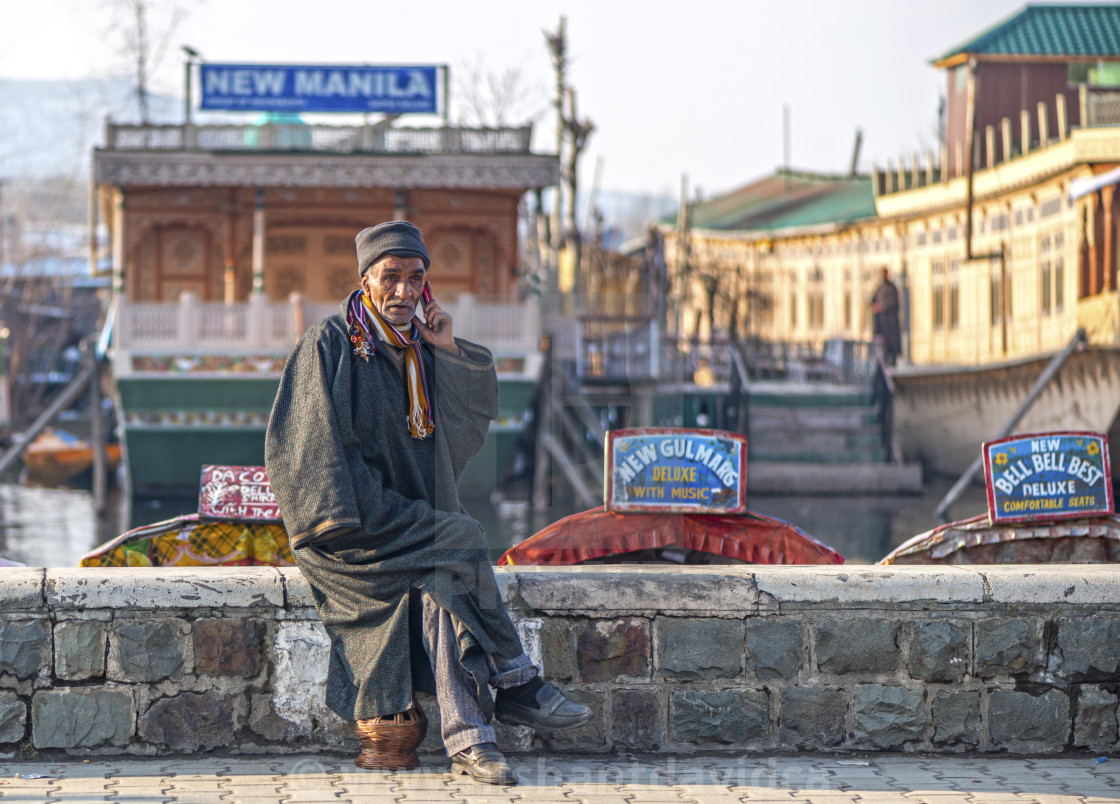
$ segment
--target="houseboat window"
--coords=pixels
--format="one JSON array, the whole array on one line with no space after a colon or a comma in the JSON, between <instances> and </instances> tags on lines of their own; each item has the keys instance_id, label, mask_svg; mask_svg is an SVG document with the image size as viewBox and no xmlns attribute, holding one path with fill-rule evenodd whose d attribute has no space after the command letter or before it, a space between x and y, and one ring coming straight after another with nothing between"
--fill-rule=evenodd
<instances>
[{"instance_id":1,"label":"houseboat window","mask_svg":"<svg viewBox=\"0 0 1120 804\"><path fill-rule=\"evenodd\" d=\"M823 272L817 267L810 276L810 287L808 296L809 306L809 328L814 329L821 329L824 325L824 305Z\"/></svg>"},{"instance_id":2,"label":"houseboat window","mask_svg":"<svg viewBox=\"0 0 1120 804\"><path fill-rule=\"evenodd\" d=\"M791 276L791 288L789 296L790 316L790 325L791 329L796 329L798 325L798 317L797 313L798 301L798 297L796 283L796 276Z\"/></svg>"},{"instance_id":3,"label":"houseboat window","mask_svg":"<svg viewBox=\"0 0 1120 804\"><path fill-rule=\"evenodd\" d=\"M1098 62L1094 64L1085 62L1069 63L1067 73L1069 84L1089 84L1095 86L1120 86L1120 64L1113 62Z\"/></svg>"},{"instance_id":4,"label":"houseboat window","mask_svg":"<svg viewBox=\"0 0 1120 804\"><path fill-rule=\"evenodd\" d=\"M932 261L931 269L932 283L932 321L934 330L940 330L944 328L944 287L943 264L940 260Z\"/></svg>"},{"instance_id":5,"label":"houseboat window","mask_svg":"<svg viewBox=\"0 0 1120 804\"><path fill-rule=\"evenodd\" d=\"M955 258L950 263L948 316L949 318L949 328L953 330L959 329L960 319L959 265L959 260Z\"/></svg>"},{"instance_id":6,"label":"houseboat window","mask_svg":"<svg viewBox=\"0 0 1120 804\"><path fill-rule=\"evenodd\" d=\"M1051 275L1052 271L1051 240L1050 235L1045 235L1040 239L1041 295L1041 314L1048 317L1051 313Z\"/></svg>"},{"instance_id":7,"label":"houseboat window","mask_svg":"<svg viewBox=\"0 0 1120 804\"><path fill-rule=\"evenodd\" d=\"M1040 218L1046 218L1061 211L1061 196L1043 202L1040 206Z\"/></svg>"},{"instance_id":8,"label":"houseboat window","mask_svg":"<svg viewBox=\"0 0 1120 804\"><path fill-rule=\"evenodd\" d=\"M998 259L991 262L990 283L990 323L994 325L1000 322L1002 317L1002 287L999 263Z\"/></svg>"},{"instance_id":9,"label":"houseboat window","mask_svg":"<svg viewBox=\"0 0 1120 804\"><path fill-rule=\"evenodd\" d=\"M1053 270L1054 278L1054 311L1057 313L1062 311L1064 304L1064 234L1061 230L1053 234L1054 266Z\"/></svg>"},{"instance_id":10,"label":"houseboat window","mask_svg":"<svg viewBox=\"0 0 1120 804\"><path fill-rule=\"evenodd\" d=\"M956 67L953 72L954 90L963 92L967 89L968 73L968 66L963 64Z\"/></svg>"},{"instance_id":11,"label":"houseboat window","mask_svg":"<svg viewBox=\"0 0 1120 804\"><path fill-rule=\"evenodd\" d=\"M844 274L843 313L843 327L846 333L851 331L854 313L853 308L852 279L851 270L845 269Z\"/></svg>"}]
</instances>

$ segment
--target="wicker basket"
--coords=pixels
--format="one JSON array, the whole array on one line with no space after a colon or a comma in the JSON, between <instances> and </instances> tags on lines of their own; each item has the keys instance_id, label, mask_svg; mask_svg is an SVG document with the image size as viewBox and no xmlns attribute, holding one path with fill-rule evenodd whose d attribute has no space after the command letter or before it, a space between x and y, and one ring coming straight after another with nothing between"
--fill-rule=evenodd
<instances>
[{"instance_id":1,"label":"wicker basket","mask_svg":"<svg viewBox=\"0 0 1120 804\"><path fill-rule=\"evenodd\" d=\"M416 749L427 734L428 721L420 705L414 698L409 708L397 714L357 721L353 725L363 749L355 760L355 765L363 769L389 771L415 768L420 764Z\"/></svg>"}]
</instances>

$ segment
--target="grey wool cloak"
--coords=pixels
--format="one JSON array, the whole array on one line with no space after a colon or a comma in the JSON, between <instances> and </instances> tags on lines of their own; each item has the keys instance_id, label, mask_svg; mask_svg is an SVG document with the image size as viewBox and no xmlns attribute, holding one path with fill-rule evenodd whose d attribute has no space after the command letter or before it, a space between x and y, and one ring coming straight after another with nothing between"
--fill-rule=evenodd
<instances>
[{"instance_id":1,"label":"grey wool cloak","mask_svg":"<svg viewBox=\"0 0 1120 804\"><path fill-rule=\"evenodd\" d=\"M482 527L462 510L456 485L465 465L483 445L490 420L497 415L497 383L492 357L486 348L457 339L460 355L424 344L422 350L436 428L429 439L411 439L407 426L408 398L404 380L383 342L367 362L353 354L346 322L344 311L309 328L287 361L267 429L265 463L298 564L307 579L332 644L327 683L327 705L347 721L403 712L412 701L412 667L420 661L431 675L423 647L410 637L410 590L421 590L452 615L460 632L461 661L475 681L483 711L491 711L486 654L515 659L523 650L499 595Z\"/></svg>"}]
</instances>

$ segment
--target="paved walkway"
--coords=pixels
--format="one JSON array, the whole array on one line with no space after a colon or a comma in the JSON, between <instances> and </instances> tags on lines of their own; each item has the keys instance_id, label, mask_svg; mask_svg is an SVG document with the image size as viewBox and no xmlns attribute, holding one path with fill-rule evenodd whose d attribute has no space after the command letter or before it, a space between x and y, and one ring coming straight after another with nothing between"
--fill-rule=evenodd
<instances>
[{"instance_id":1,"label":"paved walkway","mask_svg":"<svg viewBox=\"0 0 1120 804\"><path fill-rule=\"evenodd\" d=\"M772 804L842 804L863 802L909 804L1103 804L1120 801L1120 758L1096 765L1091 758L1041 758L889 756L829 756L764 758L705 755L681 757L616 755L564 757L513 756L512 761L521 777L521 785L507 788L490 787L446 772L446 763L430 758L416 771L386 774L357 770L349 757L313 755L246 757L127 758L0 760L0 802L129 802L136 804L175 802L263 804L277 802L363 802L367 804L417 804L421 802L611 804L684 802L714 804L766 802Z\"/></svg>"}]
</instances>

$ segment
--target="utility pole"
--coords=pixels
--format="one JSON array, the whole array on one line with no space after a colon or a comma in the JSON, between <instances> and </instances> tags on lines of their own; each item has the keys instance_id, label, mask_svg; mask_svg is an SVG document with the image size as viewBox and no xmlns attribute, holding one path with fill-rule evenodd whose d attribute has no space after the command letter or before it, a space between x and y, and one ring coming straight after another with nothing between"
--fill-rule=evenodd
<instances>
[{"instance_id":1,"label":"utility pole","mask_svg":"<svg viewBox=\"0 0 1120 804\"><path fill-rule=\"evenodd\" d=\"M678 353L682 339L683 317L683 309L687 288L691 246L690 233L691 226L688 196L688 176L682 173L677 228L676 276L670 284L670 292L673 298L675 319L674 326ZM676 358L678 381L683 381L683 361L678 354Z\"/></svg>"},{"instance_id":2,"label":"utility pole","mask_svg":"<svg viewBox=\"0 0 1120 804\"><path fill-rule=\"evenodd\" d=\"M556 152L558 159L562 160L564 140L564 98L566 83L567 53L566 28L566 17L561 16L557 30L551 34L547 29L544 33L555 74L555 84L553 104L556 117ZM548 295L554 303L558 292L559 255L564 239L561 214L562 204L562 181L558 181L555 190L550 218L550 243L548 273Z\"/></svg>"},{"instance_id":3,"label":"utility pole","mask_svg":"<svg viewBox=\"0 0 1120 804\"><path fill-rule=\"evenodd\" d=\"M566 238L571 245L574 274L572 292L579 295L581 287L580 277L582 242L581 234L576 222L576 209L578 182L578 164L581 154L594 127L590 120L579 121L576 112L575 91L569 87L566 91L568 112L564 120L564 128L569 136L569 145L563 175L567 188L567 208L565 224Z\"/></svg>"}]
</instances>

